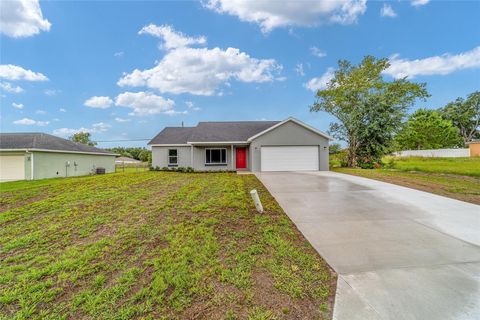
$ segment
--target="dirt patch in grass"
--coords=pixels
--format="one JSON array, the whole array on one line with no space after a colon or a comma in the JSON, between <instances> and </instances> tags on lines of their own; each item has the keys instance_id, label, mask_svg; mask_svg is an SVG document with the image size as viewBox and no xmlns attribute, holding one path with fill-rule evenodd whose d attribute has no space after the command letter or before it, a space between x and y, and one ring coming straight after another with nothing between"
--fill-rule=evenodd
<instances>
[{"instance_id":1,"label":"dirt patch in grass","mask_svg":"<svg viewBox=\"0 0 480 320\"><path fill-rule=\"evenodd\" d=\"M450 174L418 172L410 172L394 170L378 169L362 169L336 168L332 170L337 172L355 175L395 184L448 197L459 200L476 204L480 204L480 178L475 177Z\"/></svg>"},{"instance_id":2,"label":"dirt patch in grass","mask_svg":"<svg viewBox=\"0 0 480 320\"><path fill-rule=\"evenodd\" d=\"M12 205L0 213L0 318L16 318L20 319L61 318L89 319L98 318L213 319L331 319L336 276L295 227L261 183L253 175L139 172L80 178L57 179L32 185L23 183L7 185L7 191L1 194L3 200ZM258 190L265 209L264 215L257 213L248 193L253 187ZM50 198L36 198L43 188L49 189ZM21 202L22 194L31 201Z\"/></svg>"}]
</instances>

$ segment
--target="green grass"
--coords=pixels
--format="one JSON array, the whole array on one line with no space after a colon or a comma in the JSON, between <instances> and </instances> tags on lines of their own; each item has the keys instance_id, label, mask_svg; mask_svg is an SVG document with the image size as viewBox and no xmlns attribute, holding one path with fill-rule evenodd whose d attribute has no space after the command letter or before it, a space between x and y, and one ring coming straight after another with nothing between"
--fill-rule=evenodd
<instances>
[{"instance_id":1,"label":"green grass","mask_svg":"<svg viewBox=\"0 0 480 320\"><path fill-rule=\"evenodd\" d=\"M480 157L460 158L440 158L418 157L406 157L402 158L394 158L394 164L393 168L402 171L413 171L435 173L451 174L473 176L480 177ZM383 161L388 162L388 158Z\"/></svg>"},{"instance_id":2,"label":"green grass","mask_svg":"<svg viewBox=\"0 0 480 320\"><path fill-rule=\"evenodd\" d=\"M293 318L320 319L330 317L335 286L335 275L296 229L261 183L254 176L223 173L191 174L147 171L74 178L11 182L0 184L0 319L59 319L76 318L99 319L173 319L194 318L217 319L286 319ZM258 190L266 212L257 214L248 193L253 187Z\"/></svg>"}]
</instances>

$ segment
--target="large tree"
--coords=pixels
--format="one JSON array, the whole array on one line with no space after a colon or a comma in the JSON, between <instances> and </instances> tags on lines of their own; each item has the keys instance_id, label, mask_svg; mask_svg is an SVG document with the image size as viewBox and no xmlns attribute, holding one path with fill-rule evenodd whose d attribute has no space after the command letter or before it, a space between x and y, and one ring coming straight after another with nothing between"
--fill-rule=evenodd
<instances>
[{"instance_id":1,"label":"large tree","mask_svg":"<svg viewBox=\"0 0 480 320\"><path fill-rule=\"evenodd\" d=\"M465 101L463 98L458 98L441 109L444 118L452 121L452 122L459 130L464 142L464 144L469 141L480 138L480 90L469 95Z\"/></svg>"},{"instance_id":2,"label":"large tree","mask_svg":"<svg viewBox=\"0 0 480 320\"><path fill-rule=\"evenodd\" d=\"M91 134L88 132L78 132L69 137L70 140L76 142L91 146L96 146L97 144L97 143L91 140Z\"/></svg>"},{"instance_id":3,"label":"large tree","mask_svg":"<svg viewBox=\"0 0 480 320\"><path fill-rule=\"evenodd\" d=\"M396 145L399 150L419 149L436 149L454 147L464 144L457 128L453 125L451 121L443 118L440 112L436 110L419 109L412 114L404 125L402 129L395 138Z\"/></svg>"},{"instance_id":4,"label":"large tree","mask_svg":"<svg viewBox=\"0 0 480 320\"><path fill-rule=\"evenodd\" d=\"M333 79L329 81L325 89L319 90L316 95L317 99L310 111L324 111L336 117L338 121L330 125L330 133L338 139L348 143L348 167L362 166L367 167L380 162L382 157L391 145L395 131L400 125L406 114L407 109L413 105L416 99L420 98L424 99L428 96L425 83L419 84L408 81L404 78L388 81L383 78L382 72L390 66L388 59L377 59L371 56L366 56L359 65L353 65L345 60L339 61Z\"/></svg>"}]
</instances>

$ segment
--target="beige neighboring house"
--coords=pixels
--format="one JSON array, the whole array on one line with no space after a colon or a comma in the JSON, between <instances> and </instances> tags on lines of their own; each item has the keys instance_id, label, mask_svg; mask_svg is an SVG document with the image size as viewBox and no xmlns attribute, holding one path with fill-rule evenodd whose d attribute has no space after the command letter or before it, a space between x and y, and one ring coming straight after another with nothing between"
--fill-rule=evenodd
<instances>
[{"instance_id":1,"label":"beige neighboring house","mask_svg":"<svg viewBox=\"0 0 480 320\"><path fill-rule=\"evenodd\" d=\"M470 157L480 157L480 140L471 140L473 141L467 142L468 147L469 145Z\"/></svg>"},{"instance_id":2,"label":"beige neighboring house","mask_svg":"<svg viewBox=\"0 0 480 320\"><path fill-rule=\"evenodd\" d=\"M116 165L129 164L138 164L142 163L141 161L131 158L122 156L115 158L115 163Z\"/></svg>"}]
</instances>

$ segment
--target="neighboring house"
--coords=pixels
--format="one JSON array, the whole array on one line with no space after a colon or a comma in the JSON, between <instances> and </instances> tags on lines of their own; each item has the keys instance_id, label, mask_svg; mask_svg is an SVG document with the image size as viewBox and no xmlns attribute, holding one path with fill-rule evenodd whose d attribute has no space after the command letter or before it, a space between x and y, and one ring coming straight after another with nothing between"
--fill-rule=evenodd
<instances>
[{"instance_id":1,"label":"neighboring house","mask_svg":"<svg viewBox=\"0 0 480 320\"><path fill-rule=\"evenodd\" d=\"M480 140L473 140L469 142L467 142L467 144L469 147L469 153L470 157L480 157Z\"/></svg>"},{"instance_id":2,"label":"neighboring house","mask_svg":"<svg viewBox=\"0 0 480 320\"><path fill-rule=\"evenodd\" d=\"M0 133L0 181L45 179L46 178L76 176L87 175L95 172L96 168L105 168L106 173L115 172L115 158L116 154L97 148L77 143L44 133Z\"/></svg>"},{"instance_id":3,"label":"neighboring house","mask_svg":"<svg viewBox=\"0 0 480 320\"><path fill-rule=\"evenodd\" d=\"M167 127L148 143L152 148L152 167L192 167L196 170L234 170L259 171L312 171L329 169L329 154L328 150L329 142L332 138L328 135L294 118L289 118L283 121L249 121L227 122L201 122L195 127Z\"/></svg>"},{"instance_id":4,"label":"neighboring house","mask_svg":"<svg viewBox=\"0 0 480 320\"><path fill-rule=\"evenodd\" d=\"M142 162L136 159L131 158L123 156L122 156L115 158L115 163L116 165L129 164L138 164L142 163Z\"/></svg>"}]
</instances>

